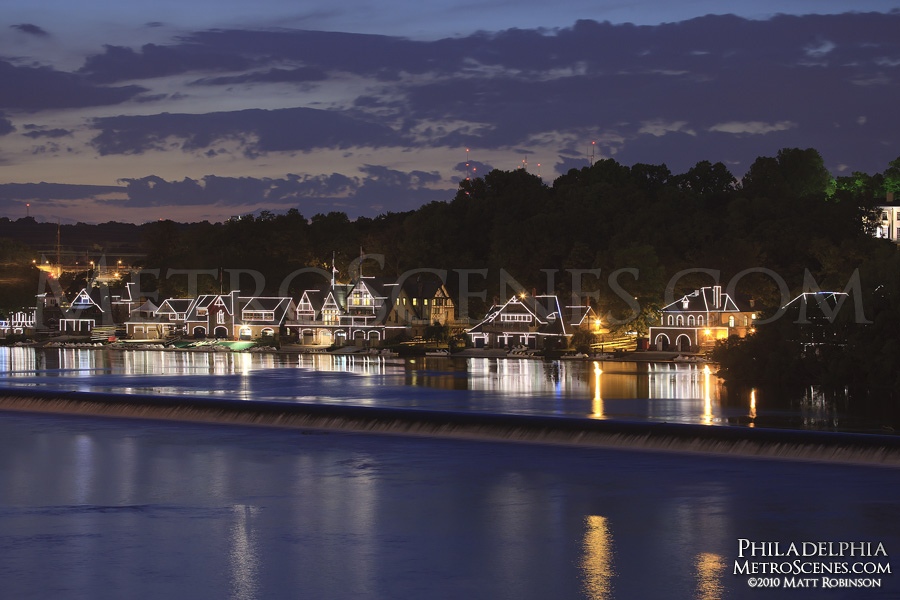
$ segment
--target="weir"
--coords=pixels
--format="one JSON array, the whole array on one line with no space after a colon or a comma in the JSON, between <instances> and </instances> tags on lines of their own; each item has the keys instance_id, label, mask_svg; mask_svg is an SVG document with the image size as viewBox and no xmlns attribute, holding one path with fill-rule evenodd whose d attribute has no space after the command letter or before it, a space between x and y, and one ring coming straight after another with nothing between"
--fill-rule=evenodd
<instances>
[{"instance_id":1,"label":"weir","mask_svg":"<svg viewBox=\"0 0 900 600\"><path fill-rule=\"evenodd\" d=\"M593 447L700 453L877 465L900 467L900 436L820 432L661 423L643 423L575 418L314 404L183 397L0 389L0 410L199 422L388 434Z\"/></svg>"}]
</instances>

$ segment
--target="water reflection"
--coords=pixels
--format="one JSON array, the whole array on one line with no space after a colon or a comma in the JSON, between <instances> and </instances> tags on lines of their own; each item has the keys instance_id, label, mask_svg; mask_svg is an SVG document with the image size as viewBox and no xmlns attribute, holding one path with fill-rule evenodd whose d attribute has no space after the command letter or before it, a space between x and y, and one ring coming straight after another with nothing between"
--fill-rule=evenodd
<instances>
[{"instance_id":1,"label":"water reflection","mask_svg":"<svg viewBox=\"0 0 900 600\"><path fill-rule=\"evenodd\" d=\"M712 423L712 405L710 397L710 370L708 365L706 365L703 370L704 376L704 411L702 417L704 424L708 425Z\"/></svg>"},{"instance_id":2,"label":"water reflection","mask_svg":"<svg viewBox=\"0 0 900 600\"><path fill-rule=\"evenodd\" d=\"M523 414L562 415L582 418L837 430L841 429L880 431L894 423L871 418L867 424L847 418L847 411L861 409L837 403L836 398L811 387L787 401L753 390L727 392L723 383L708 366L692 363L603 362L563 360L551 361L493 358L456 359L424 357L409 359L368 355L240 353L78 348L39 349L15 347L0 349L0 385L36 387L65 390L198 396L291 402L310 402Z\"/></svg>"},{"instance_id":3,"label":"water reflection","mask_svg":"<svg viewBox=\"0 0 900 600\"><path fill-rule=\"evenodd\" d=\"M755 420L757 415L756 408L756 389L752 388L750 394L750 408L749 417L751 420L748 427L755 427Z\"/></svg>"},{"instance_id":4,"label":"water reflection","mask_svg":"<svg viewBox=\"0 0 900 600\"><path fill-rule=\"evenodd\" d=\"M39 368L37 364L37 354L32 348L16 347L5 347L0 350L0 372L10 373L21 372L28 372Z\"/></svg>"},{"instance_id":5,"label":"water reflection","mask_svg":"<svg viewBox=\"0 0 900 600\"><path fill-rule=\"evenodd\" d=\"M251 600L257 598L259 559L257 548L257 543L253 534L253 524L254 516L258 509L248 505L236 505L231 508L234 519L230 533L230 541L231 545L229 557L230 561L231 591L230 597L234 600Z\"/></svg>"},{"instance_id":6,"label":"water reflection","mask_svg":"<svg viewBox=\"0 0 900 600\"><path fill-rule=\"evenodd\" d=\"M722 579L726 573L726 563L724 557L713 553L701 553L694 559L695 567L696 589L694 596L695 600L719 600L723 597L724 591Z\"/></svg>"},{"instance_id":7,"label":"water reflection","mask_svg":"<svg viewBox=\"0 0 900 600\"><path fill-rule=\"evenodd\" d=\"M587 597L592 600L605 600L612 597L613 581L615 574L613 563L614 554L613 540L608 521L604 516L591 515L585 518L585 533L583 543L583 557L580 564L584 585L584 590Z\"/></svg>"},{"instance_id":8,"label":"water reflection","mask_svg":"<svg viewBox=\"0 0 900 600\"><path fill-rule=\"evenodd\" d=\"M594 395L592 409L591 418L602 419L603 417L603 400L601 394L601 379L602 371L598 362L594 361L593 363L594 371Z\"/></svg>"}]
</instances>

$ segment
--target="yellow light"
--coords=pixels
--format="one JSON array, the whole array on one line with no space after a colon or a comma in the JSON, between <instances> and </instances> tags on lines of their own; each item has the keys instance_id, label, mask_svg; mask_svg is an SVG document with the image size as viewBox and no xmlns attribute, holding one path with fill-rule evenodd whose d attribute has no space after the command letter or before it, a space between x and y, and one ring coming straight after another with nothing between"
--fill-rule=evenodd
<instances>
[{"instance_id":1,"label":"yellow light","mask_svg":"<svg viewBox=\"0 0 900 600\"><path fill-rule=\"evenodd\" d=\"M709 334L710 336L711 331L708 329L707 328L704 332L704 334L708 336Z\"/></svg>"},{"instance_id":2,"label":"yellow light","mask_svg":"<svg viewBox=\"0 0 900 600\"><path fill-rule=\"evenodd\" d=\"M711 401L710 394L710 370L708 365L704 365L704 413L702 416L702 420L703 424L710 425L712 421Z\"/></svg>"},{"instance_id":3,"label":"yellow light","mask_svg":"<svg viewBox=\"0 0 900 600\"><path fill-rule=\"evenodd\" d=\"M598 328L600 328L601 324L601 319L596 319L594 325Z\"/></svg>"},{"instance_id":4,"label":"yellow light","mask_svg":"<svg viewBox=\"0 0 900 600\"><path fill-rule=\"evenodd\" d=\"M592 411L591 418L604 418L603 409L603 401L601 395L601 379L602 371L598 362L593 360L593 366L595 378L594 383L595 389L595 393L592 405Z\"/></svg>"},{"instance_id":5,"label":"yellow light","mask_svg":"<svg viewBox=\"0 0 900 600\"><path fill-rule=\"evenodd\" d=\"M523 291L520 295L520 298L524 299L526 296L526 295Z\"/></svg>"}]
</instances>

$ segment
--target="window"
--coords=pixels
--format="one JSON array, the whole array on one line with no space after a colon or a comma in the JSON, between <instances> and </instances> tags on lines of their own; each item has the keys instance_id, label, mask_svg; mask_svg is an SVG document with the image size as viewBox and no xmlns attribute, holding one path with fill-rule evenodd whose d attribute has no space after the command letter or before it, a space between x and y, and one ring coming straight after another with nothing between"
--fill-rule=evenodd
<instances>
[{"instance_id":1,"label":"window","mask_svg":"<svg viewBox=\"0 0 900 600\"><path fill-rule=\"evenodd\" d=\"M327 324L338 324L340 319L338 310L334 308L327 308L322 310L323 316L323 321Z\"/></svg>"},{"instance_id":2,"label":"window","mask_svg":"<svg viewBox=\"0 0 900 600\"><path fill-rule=\"evenodd\" d=\"M501 314L501 322L531 322L532 318L530 314Z\"/></svg>"},{"instance_id":3,"label":"window","mask_svg":"<svg viewBox=\"0 0 900 600\"><path fill-rule=\"evenodd\" d=\"M676 319L676 325L679 326L683 326L684 324L684 319L682 315L678 315Z\"/></svg>"},{"instance_id":4,"label":"window","mask_svg":"<svg viewBox=\"0 0 900 600\"><path fill-rule=\"evenodd\" d=\"M729 316L728 322L728 326L730 327L734 327L735 325L735 319L733 315L731 316Z\"/></svg>"},{"instance_id":5,"label":"window","mask_svg":"<svg viewBox=\"0 0 900 600\"><path fill-rule=\"evenodd\" d=\"M225 322L225 312L220 310L217 314L217 324L224 324Z\"/></svg>"},{"instance_id":6,"label":"window","mask_svg":"<svg viewBox=\"0 0 900 600\"><path fill-rule=\"evenodd\" d=\"M200 316L207 316L207 308L203 307L197 309L197 315Z\"/></svg>"},{"instance_id":7,"label":"window","mask_svg":"<svg viewBox=\"0 0 900 600\"><path fill-rule=\"evenodd\" d=\"M668 317L668 324L669 326L673 326L674 324L674 316L670 315Z\"/></svg>"},{"instance_id":8,"label":"window","mask_svg":"<svg viewBox=\"0 0 900 600\"><path fill-rule=\"evenodd\" d=\"M688 318L688 326L694 326L695 324L695 319L694 315L689 315Z\"/></svg>"},{"instance_id":9,"label":"window","mask_svg":"<svg viewBox=\"0 0 900 600\"><path fill-rule=\"evenodd\" d=\"M274 312L272 311L246 310L242 312L244 320L257 321L270 321L274 320Z\"/></svg>"},{"instance_id":10,"label":"window","mask_svg":"<svg viewBox=\"0 0 900 600\"><path fill-rule=\"evenodd\" d=\"M704 319L702 315L699 315L697 318L697 325L701 327L704 325Z\"/></svg>"}]
</instances>

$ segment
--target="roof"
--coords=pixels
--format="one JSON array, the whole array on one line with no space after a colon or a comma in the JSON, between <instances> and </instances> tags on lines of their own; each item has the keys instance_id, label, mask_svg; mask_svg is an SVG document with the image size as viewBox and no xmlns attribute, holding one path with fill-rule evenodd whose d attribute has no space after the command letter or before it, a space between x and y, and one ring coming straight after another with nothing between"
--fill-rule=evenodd
<instances>
[{"instance_id":1,"label":"roof","mask_svg":"<svg viewBox=\"0 0 900 600\"><path fill-rule=\"evenodd\" d=\"M520 297L514 295L504 305L493 305L482 321L470 329L467 333L482 333L487 326L498 326L503 322L500 315L530 315L532 319L529 329L534 328L537 333L548 335L568 335L565 320L565 314L560 307L558 299L555 295L533 296ZM510 326L509 331L518 330L518 327Z\"/></svg>"},{"instance_id":2,"label":"roof","mask_svg":"<svg viewBox=\"0 0 900 600\"><path fill-rule=\"evenodd\" d=\"M156 311L159 314L186 314L190 309L195 300L186 298L171 298L164 301Z\"/></svg>"},{"instance_id":3,"label":"roof","mask_svg":"<svg viewBox=\"0 0 900 600\"><path fill-rule=\"evenodd\" d=\"M138 312L155 313L158 309L154 303L148 300L139 306L140 307L135 308L133 312Z\"/></svg>"},{"instance_id":4,"label":"roof","mask_svg":"<svg viewBox=\"0 0 900 600\"><path fill-rule=\"evenodd\" d=\"M742 310L730 295L722 291L720 286L703 287L667 305L661 309L664 312L742 312ZM718 307L716 307L716 295L718 292L719 298Z\"/></svg>"},{"instance_id":5,"label":"roof","mask_svg":"<svg viewBox=\"0 0 900 600\"><path fill-rule=\"evenodd\" d=\"M254 297L250 298L242 298L239 300L244 301L241 311L270 311L274 314L270 322L281 323L286 317L288 312L294 308L293 298L288 297Z\"/></svg>"},{"instance_id":6,"label":"roof","mask_svg":"<svg viewBox=\"0 0 900 600\"><path fill-rule=\"evenodd\" d=\"M388 293L384 289L387 283L383 278L369 277L361 277L352 285L351 290L361 286L365 287L373 297L385 299L389 297Z\"/></svg>"},{"instance_id":7,"label":"roof","mask_svg":"<svg viewBox=\"0 0 900 600\"><path fill-rule=\"evenodd\" d=\"M824 320L833 321L849 294L844 292L822 291L818 292L808 292L800 294L782 307L782 311L788 313L792 320L799 322L810 321L820 321Z\"/></svg>"}]
</instances>

